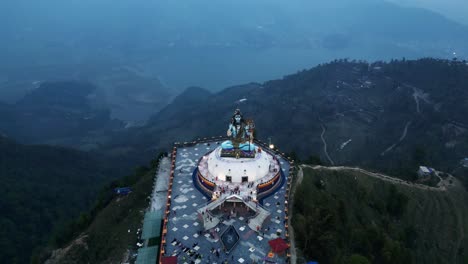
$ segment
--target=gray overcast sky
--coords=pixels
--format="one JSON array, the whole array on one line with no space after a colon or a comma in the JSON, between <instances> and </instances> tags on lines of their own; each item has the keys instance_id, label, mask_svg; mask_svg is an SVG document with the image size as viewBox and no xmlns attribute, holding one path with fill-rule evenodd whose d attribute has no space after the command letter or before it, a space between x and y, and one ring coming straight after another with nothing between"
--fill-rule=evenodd
<instances>
[{"instance_id":1,"label":"gray overcast sky","mask_svg":"<svg viewBox=\"0 0 468 264\"><path fill-rule=\"evenodd\" d=\"M468 26L468 0L387 0L387 1L396 3L407 6L426 8L439 13L451 19L464 24Z\"/></svg>"}]
</instances>

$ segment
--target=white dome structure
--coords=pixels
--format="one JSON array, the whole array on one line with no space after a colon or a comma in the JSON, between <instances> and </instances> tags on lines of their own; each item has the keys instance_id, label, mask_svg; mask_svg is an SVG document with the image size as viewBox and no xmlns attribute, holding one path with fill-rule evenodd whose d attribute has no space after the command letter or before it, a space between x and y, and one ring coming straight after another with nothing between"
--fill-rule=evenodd
<instances>
[{"instance_id":1,"label":"white dome structure","mask_svg":"<svg viewBox=\"0 0 468 264\"><path fill-rule=\"evenodd\" d=\"M221 157L221 152L222 148L218 147L206 156L204 156L199 165L199 170L204 176L212 181L223 181L237 183L258 181L270 175L274 171L279 171L279 165L276 159L270 154L264 151L257 151L254 158L243 158Z\"/></svg>"}]
</instances>

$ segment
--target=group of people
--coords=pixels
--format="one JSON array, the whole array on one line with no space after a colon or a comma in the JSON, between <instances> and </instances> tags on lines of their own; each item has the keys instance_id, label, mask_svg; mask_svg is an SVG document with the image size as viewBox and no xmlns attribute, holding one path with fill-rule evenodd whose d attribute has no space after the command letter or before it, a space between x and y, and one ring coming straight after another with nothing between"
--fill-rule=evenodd
<instances>
[{"instance_id":1,"label":"group of people","mask_svg":"<svg viewBox=\"0 0 468 264\"><path fill-rule=\"evenodd\" d=\"M229 192L232 196L232 194L240 195L240 187L238 186L234 186L234 188L232 188L229 186L220 186L220 190L219 190L221 194L225 194Z\"/></svg>"},{"instance_id":2,"label":"group of people","mask_svg":"<svg viewBox=\"0 0 468 264\"><path fill-rule=\"evenodd\" d=\"M254 186L255 182L250 182L246 185L235 185L231 186L228 184L223 185L219 185L217 190L215 192L218 198L224 195L239 195L245 200L243 201L248 201L253 200L254 193L255 192L250 189Z\"/></svg>"},{"instance_id":3,"label":"group of people","mask_svg":"<svg viewBox=\"0 0 468 264\"><path fill-rule=\"evenodd\" d=\"M212 254L216 255L217 258L221 257L220 256L221 249L219 248L215 249L213 246L210 251Z\"/></svg>"},{"instance_id":4,"label":"group of people","mask_svg":"<svg viewBox=\"0 0 468 264\"><path fill-rule=\"evenodd\" d=\"M190 260L191 263L195 263L195 260L199 259L201 260L203 256L202 254L198 253L196 249L194 248L198 246L198 242L193 244L191 248L186 246L180 241L175 238L174 238L171 243L172 244L180 249L180 252L177 252L177 250L174 250L174 252L178 257L183 252L187 254L181 257L185 262L187 259L187 255Z\"/></svg>"}]
</instances>

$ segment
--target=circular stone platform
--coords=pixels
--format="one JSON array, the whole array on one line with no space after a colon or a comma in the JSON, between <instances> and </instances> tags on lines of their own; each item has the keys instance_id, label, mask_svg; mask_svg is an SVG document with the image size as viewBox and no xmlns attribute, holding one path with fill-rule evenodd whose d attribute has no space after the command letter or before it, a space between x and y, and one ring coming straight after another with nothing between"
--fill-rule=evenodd
<instances>
[{"instance_id":1,"label":"circular stone platform","mask_svg":"<svg viewBox=\"0 0 468 264\"><path fill-rule=\"evenodd\" d=\"M202 166L205 167L204 176L214 181L229 181L234 183L249 182L257 181L270 175L274 170L278 170L279 165L276 159L270 154L264 151L260 151L256 153L255 158L241 158L221 157L221 147L219 147L201 159Z\"/></svg>"}]
</instances>

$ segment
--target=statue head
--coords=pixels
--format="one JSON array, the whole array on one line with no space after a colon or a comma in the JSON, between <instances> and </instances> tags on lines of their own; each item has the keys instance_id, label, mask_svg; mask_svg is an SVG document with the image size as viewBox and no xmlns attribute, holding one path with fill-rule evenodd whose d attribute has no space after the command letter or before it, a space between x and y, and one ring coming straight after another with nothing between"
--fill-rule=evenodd
<instances>
[{"instance_id":1,"label":"statue head","mask_svg":"<svg viewBox=\"0 0 468 264\"><path fill-rule=\"evenodd\" d=\"M244 121L243 119L242 112L241 114L240 109L236 109L232 118L231 123L234 124L240 124Z\"/></svg>"},{"instance_id":2,"label":"statue head","mask_svg":"<svg viewBox=\"0 0 468 264\"><path fill-rule=\"evenodd\" d=\"M235 115L234 118L236 124L239 124L240 123L242 118L241 115Z\"/></svg>"}]
</instances>

